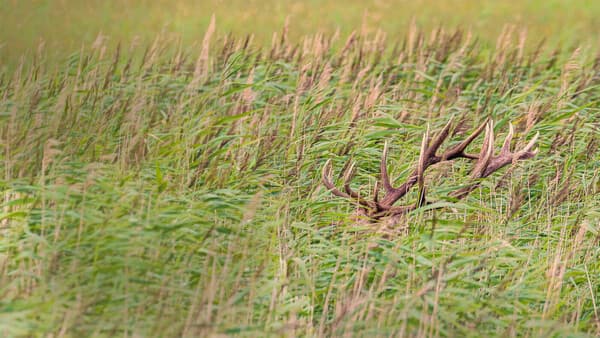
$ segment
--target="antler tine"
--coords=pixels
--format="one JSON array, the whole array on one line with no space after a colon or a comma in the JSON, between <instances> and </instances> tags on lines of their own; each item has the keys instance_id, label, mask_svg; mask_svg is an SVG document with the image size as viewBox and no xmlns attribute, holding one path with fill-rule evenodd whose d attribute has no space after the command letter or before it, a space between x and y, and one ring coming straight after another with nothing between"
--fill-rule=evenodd
<instances>
[{"instance_id":1,"label":"antler tine","mask_svg":"<svg viewBox=\"0 0 600 338\"><path fill-rule=\"evenodd\" d=\"M331 159L328 159L325 165L322 170L322 180L323 184L327 187L330 192L336 196L344 198L357 200L358 203L365 207L372 208L376 208L376 203L368 201L362 198L355 192L349 187L349 182L354 174L354 163L347 169L344 175L344 187L347 192L342 192L334 185L332 177L332 168Z\"/></svg>"},{"instance_id":2,"label":"antler tine","mask_svg":"<svg viewBox=\"0 0 600 338\"><path fill-rule=\"evenodd\" d=\"M480 178L485 177L484 174L492 158L494 150L493 148L494 144L493 121L489 121L486 127L486 132L483 143L482 148L479 155L479 158L473 170L472 175L475 178Z\"/></svg>"},{"instance_id":3,"label":"antler tine","mask_svg":"<svg viewBox=\"0 0 600 338\"><path fill-rule=\"evenodd\" d=\"M332 178L332 168L331 159L328 159L322 170L322 182L328 189L331 193L339 197L347 198L351 198L351 196L339 190L334 184Z\"/></svg>"},{"instance_id":4,"label":"antler tine","mask_svg":"<svg viewBox=\"0 0 600 338\"><path fill-rule=\"evenodd\" d=\"M355 171L355 162L352 162L350 166L347 169L344 174L344 189L348 195L349 195L354 198L358 199L359 197L358 193L357 193L351 189L350 184L351 179L354 177Z\"/></svg>"},{"instance_id":5,"label":"antler tine","mask_svg":"<svg viewBox=\"0 0 600 338\"><path fill-rule=\"evenodd\" d=\"M493 121L489 119L484 125L480 126L476 132L477 136L483 130L483 126L485 127L485 135L481 150L479 154L478 159L473 169L471 174L473 178L480 178L485 177L485 172L488 168L493 156L494 150L493 148L494 144ZM478 182L471 184L450 193L450 196L460 199L464 198L479 186Z\"/></svg>"},{"instance_id":6,"label":"antler tine","mask_svg":"<svg viewBox=\"0 0 600 338\"><path fill-rule=\"evenodd\" d=\"M445 140L448 137L450 129L452 125L453 119L453 117L451 117L448 122L427 148L426 151L427 151L427 155L432 156L434 156L441 145ZM428 127L427 133L429 133L429 124Z\"/></svg>"},{"instance_id":7,"label":"antler tine","mask_svg":"<svg viewBox=\"0 0 600 338\"><path fill-rule=\"evenodd\" d=\"M379 197L379 183L380 182L376 181L374 186L373 193L373 199L376 204L378 203Z\"/></svg>"},{"instance_id":8,"label":"antler tine","mask_svg":"<svg viewBox=\"0 0 600 338\"><path fill-rule=\"evenodd\" d=\"M344 189L349 196L357 200L361 205L366 206L372 208L376 208L376 201L371 202L364 199L356 192L350 187L350 182L355 174L355 162L352 162L344 174Z\"/></svg>"},{"instance_id":9,"label":"antler tine","mask_svg":"<svg viewBox=\"0 0 600 338\"><path fill-rule=\"evenodd\" d=\"M512 124L513 123L509 123L509 132L504 141L500 154L502 155L509 154L510 152L510 144L512 140L514 133L514 128Z\"/></svg>"},{"instance_id":10,"label":"antler tine","mask_svg":"<svg viewBox=\"0 0 600 338\"><path fill-rule=\"evenodd\" d=\"M531 150L537 141L539 137L539 132L536 133L536 134L530 141L523 150L522 150L517 154L520 154L522 157L522 154L528 153L532 153L532 155L533 155L537 154L538 150L539 149L536 149L532 151Z\"/></svg>"},{"instance_id":11,"label":"antler tine","mask_svg":"<svg viewBox=\"0 0 600 338\"><path fill-rule=\"evenodd\" d=\"M483 172L480 177L486 177L508 164L517 162L517 161L534 157L538 153L537 149L531 152L531 150L537 141L539 134L538 132L521 151L514 153L509 152L511 151L503 152L498 156L491 159L488 165Z\"/></svg>"},{"instance_id":12,"label":"antler tine","mask_svg":"<svg viewBox=\"0 0 600 338\"><path fill-rule=\"evenodd\" d=\"M429 134L430 130L429 128L429 124L427 124L426 132L424 134L422 139L419 158L418 162L417 173L417 179L420 183L421 182L423 177L423 174L426 168L428 159L428 148Z\"/></svg>"},{"instance_id":13,"label":"antler tine","mask_svg":"<svg viewBox=\"0 0 600 338\"><path fill-rule=\"evenodd\" d=\"M392 192L394 189L391 184L388 173L387 168L387 157L389 148L388 147L388 143L386 140L384 143L384 147L380 164L380 168L381 180L383 185L386 192L387 193Z\"/></svg>"},{"instance_id":14,"label":"antler tine","mask_svg":"<svg viewBox=\"0 0 600 338\"><path fill-rule=\"evenodd\" d=\"M485 120L477 129L459 144L451 149L446 151L442 156L442 160L449 160L453 159L457 157L463 157L471 159L479 159L476 155L467 154L463 151L473 142L473 140L479 136L487 126L489 121Z\"/></svg>"},{"instance_id":15,"label":"antler tine","mask_svg":"<svg viewBox=\"0 0 600 338\"><path fill-rule=\"evenodd\" d=\"M429 149L427 144L429 139L429 123L428 125L422 141L420 154L417 171L417 181L419 188L419 200L416 205L420 206L424 201L424 195L425 191L424 184L424 172L426 168L430 156L435 154L436 149L432 149L438 142L437 147L443 142L443 140L448 134L450 124L449 122L446 126L434 141L432 145ZM429 151L433 150L433 152Z\"/></svg>"}]
</instances>

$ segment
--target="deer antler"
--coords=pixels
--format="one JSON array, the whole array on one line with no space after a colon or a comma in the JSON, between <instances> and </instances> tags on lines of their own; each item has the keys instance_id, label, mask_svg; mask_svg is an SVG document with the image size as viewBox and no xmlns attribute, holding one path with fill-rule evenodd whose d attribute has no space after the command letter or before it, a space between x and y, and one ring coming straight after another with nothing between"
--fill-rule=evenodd
<instances>
[{"instance_id":1,"label":"deer antler","mask_svg":"<svg viewBox=\"0 0 600 338\"><path fill-rule=\"evenodd\" d=\"M471 174L473 179L479 179L487 177L494 172L511 163L515 163L520 160L528 159L533 157L537 154L538 150L532 150L539 136L539 132L535 135L523 149L515 153L510 151L510 144L514 135L514 127L509 123L509 132L504 141L499 155L494 156L494 139L493 124L491 121L486 127L486 133L484 139L483 145L476 163ZM463 198L479 186L478 182L464 188L455 191L450 194L454 197Z\"/></svg>"},{"instance_id":2,"label":"deer antler","mask_svg":"<svg viewBox=\"0 0 600 338\"><path fill-rule=\"evenodd\" d=\"M531 151L539 136L539 132L522 150L515 153L510 151L510 144L514 134L512 124L498 156L494 156L494 144L493 121L486 121L464 140L455 146L438 155L438 150L450 134L452 119L446 125L435 137L431 138L428 126L421 142L421 149L417 167L404 183L396 188L392 186L387 169L388 143L385 141L380 167L381 182L376 182L372 200L366 199L350 187L350 182L355 173L355 164L353 163L347 168L343 175L344 183L344 191L337 190L332 179L332 169L331 160L327 161L322 171L322 182L334 195L356 201L367 216L374 219L407 213L420 207L425 204L424 172L431 166L444 161L449 161L459 158L477 160L471 174L473 179L485 178L508 164L533 157L537 154L537 150ZM419 197L417 202L408 205L394 206L396 202L409 192L416 183L419 187ZM464 153L467 146L485 130L484 141L479 155ZM472 191L479 186L479 182L475 182L450 194L460 199L465 197ZM379 190L381 184L385 191L383 198L379 199Z\"/></svg>"}]
</instances>

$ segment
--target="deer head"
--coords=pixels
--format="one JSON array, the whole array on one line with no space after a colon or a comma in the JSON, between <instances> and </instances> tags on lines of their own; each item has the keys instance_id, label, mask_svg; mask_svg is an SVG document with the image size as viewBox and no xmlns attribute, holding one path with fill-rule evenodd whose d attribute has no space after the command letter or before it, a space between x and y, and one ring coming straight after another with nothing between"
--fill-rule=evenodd
<instances>
[{"instance_id":1,"label":"deer head","mask_svg":"<svg viewBox=\"0 0 600 338\"><path fill-rule=\"evenodd\" d=\"M398 187L393 187L388 174L387 165L388 143L385 142L380 165L380 181L375 183L372 199L368 199L353 190L350 186L350 182L355 173L355 166L353 162L343 174L344 186L344 191L339 190L333 183L331 159L327 161L322 171L322 182L333 195L355 201L359 206L361 213L374 221L385 217L402 215L412 211L426 204L426 191L424 183L424 172L430 167L442 162L463 158L475 162L471 174L473 182L467 186L452 192L450 196L458 199L462 199L479 186L479 179L487 177L496 171L511 163L531 158L537 154L538 150L532 150L539 136L538 132L523 149L514 152L510 150L511 143L514 133L513 125L509 123L509 131L497 156L494 151L494 140L493 121L487 121L482 124L471 134L460 143L438 155L438 150L450 134L452 120L450 120L442 130L434 137L430 137L429 126L423 136L421 144L420 154L417 165L413 172L403 184ZM419 188L418 200L414 204L400 205L393 205L409 192L416 184ZM481 150L478 155L465 153L466 148L485 130L485 134ZM385 192L383 197L379 199L379 190L382 185Z\"/></svg>"}]
</instances>

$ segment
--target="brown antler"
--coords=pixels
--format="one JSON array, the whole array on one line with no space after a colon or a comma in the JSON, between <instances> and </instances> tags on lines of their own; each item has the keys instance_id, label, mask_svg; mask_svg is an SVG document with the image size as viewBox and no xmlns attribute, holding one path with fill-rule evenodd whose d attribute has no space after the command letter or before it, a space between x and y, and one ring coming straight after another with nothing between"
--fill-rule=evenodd
<instances>
[{"instance_id":1,"label":"brown antler","mask_svg":"<svg viewBox=\"0 0 600 338\"><path fill-rule=\"evenodd\" d=\"M538 150L532 150L539 136L538 132L523 149L515 153L510 151L510 144L514 135L514 127L509 123L509 132L504 141L499 156L494 156L494 140L493 123L491 120L486 127L486 132L482 148L479 155L476 163L471 174L473 179L479 179L487 177L494 172L511 163L515 163L519 160L529 159L533 157L537 154ZM463 198L479 186L478 181L466 187L453 192L451 195L458 198Z\"/></svg>"},{"instance_id":2,"label":"brown antler","mask_svg":"<svg viewBox=\"0 0 600 338\"><path fill-rule=\"evenodd\" d=\"M421 142L421 149L417 167L405 182L397 188L392 186L387 169L388 145L385 141L380 167L381 183L385 191L383 198L379 199L379 191L380 183L376 182L372 200L368 200L350 188L350 182L355 173L355 166L353 162L344 173L344 193L336 188L332 179L332 166L329 159L323 168L322 175L323 184L335 195L357 201L365 214L375 220L385 216L404 214L416 209L425 203L424 171L431 166L441 162L462 158L477 160L471 175L475 179L484 178L510 163L534 157L537 152L531 150L537 140L539 133L520 151L513 154L510 150L510 145L514 132L512 125L498 156L494 156L494 144L493 121L484 122L470 135L460 143L439 155L437 153L440 147L449 135L452 123L451 119L442 130L431 140L428 126ZM407 194L415 184L419 184L419 197L416 203L408 205L394 206L394 203ZM478 156L465 153L465 148L486 129L482 148ZM457 198L463 198L480 185L477 181L454 192L450 195Z\"/></svg>"}]
</instances>

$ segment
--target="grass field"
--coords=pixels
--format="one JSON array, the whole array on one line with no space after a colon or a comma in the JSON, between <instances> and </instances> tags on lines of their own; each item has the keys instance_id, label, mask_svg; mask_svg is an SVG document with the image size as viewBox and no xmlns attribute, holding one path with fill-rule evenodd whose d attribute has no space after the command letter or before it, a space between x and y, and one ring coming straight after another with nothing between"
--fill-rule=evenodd
<instances>
[{"instance_id":1,"label":"grass field","mask_svg":"<svg viewBox=\"0 0 600 338\"><path fill-rule=\"evenodd\" d=\"M157 35L152 43L116 45L112 39L100 39L79 49L65 47L51 60L52 44L0 72L0 187L2 194L0 213L0 336L23 337L404 336L592 337L600 335L600 57L591 36L569 36L568 41L581 40L581 47L548 45L516 28L493 32L420 29L407 23L404 34L390 34L359 27L353 35L346 24L340 33L291 33L268 26L268 36L278 33L273 42L246 40L242 26L229 36L205 22L194 46L169 34ZM447 144L454 145L488 118L495 121L498 150L511 122L516 130L512 148L521 148L539 132L537 157L511 164L480 182L480 186L462 201L451 198L448 192L472 183L470 162L461 160L432 167L424 178L428 200L440 208L420 208L400 218L395 225L357 221L353 202L331 195L321 182L321 169L330 158L338 185L343 167L355 160L357 171L352 188L367 195L379 176L379 162L386 140L390 146L389 169L395 186L405 181L415 167L425 129L440 130L451 117L456 122ZM484 137L477 138L468 150L478 154ZM89 9L63 2L71 14ZM74 40L92 37L67 30ZM406 196L406 204L419 198L415 190ZM2 4L18 11L20 4L6 1ZM104 6L104 13L127 14ZM41 5L38 14L55 11ZM18 60L10 52L4 58Z\"/></svg>"}]
</instances>

